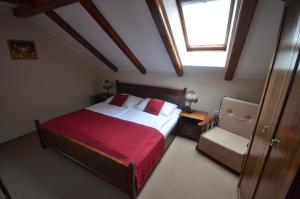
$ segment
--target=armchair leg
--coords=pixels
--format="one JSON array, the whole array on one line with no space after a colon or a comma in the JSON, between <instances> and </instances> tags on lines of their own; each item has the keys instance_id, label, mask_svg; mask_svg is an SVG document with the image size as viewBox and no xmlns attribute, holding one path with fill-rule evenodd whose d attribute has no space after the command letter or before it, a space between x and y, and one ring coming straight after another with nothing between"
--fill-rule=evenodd
<instances>
[{"instance_id":1,"label":"armchair leg","mask_svg":"<svg viewBox=\"0 0 300 199\"><path fill-rule=\"evenodd\" d=\"M1 178L0 179L0 188L5 196L5 199L12 199L11 196L5 186Z\"/></svg>"}]
</instances>

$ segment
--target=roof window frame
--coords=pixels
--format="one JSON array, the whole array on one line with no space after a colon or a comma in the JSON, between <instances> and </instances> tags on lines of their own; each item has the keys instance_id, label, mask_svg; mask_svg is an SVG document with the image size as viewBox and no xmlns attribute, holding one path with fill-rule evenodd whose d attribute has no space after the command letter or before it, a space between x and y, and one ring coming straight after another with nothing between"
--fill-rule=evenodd
<instances>
[{"instance_id":1,"label":"roof window frame","mask_svg":"<svg viewBox=\"0 0 300 199\"><path fill-rule=\"evenodd\" d=\"M228 46L228 43L230 32L232 25L234 18L233 20L233 16L234 10L235 0L230 0L230 6L227 24L225 39L224 44L200 45L190 45L188 37L187 30L185 23L183 11L182 6L181 4L182 0L176 0L176 3L180 19L180 21L183 33L187 51L202 51L200 50L211 51L215 50L222 51L226 51Z\"/></svg>"}]
</instances>

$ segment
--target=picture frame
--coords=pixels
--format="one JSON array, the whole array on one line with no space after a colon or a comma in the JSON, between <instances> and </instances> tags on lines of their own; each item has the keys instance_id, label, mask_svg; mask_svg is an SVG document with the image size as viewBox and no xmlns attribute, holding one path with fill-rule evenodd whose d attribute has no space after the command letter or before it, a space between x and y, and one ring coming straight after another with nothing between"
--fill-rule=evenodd
<instances>
[{"instance_id":1,"label":"picture frame","mask_svg":"<svg viewBox=\"0 0 300 199\"><path fill-rule=\"evenodd\" d=\"M34 60L38 59L38 57L35 46L34 41L22 40L7 40L11 57L12 60Z\"/></svg>"}]
</instances>

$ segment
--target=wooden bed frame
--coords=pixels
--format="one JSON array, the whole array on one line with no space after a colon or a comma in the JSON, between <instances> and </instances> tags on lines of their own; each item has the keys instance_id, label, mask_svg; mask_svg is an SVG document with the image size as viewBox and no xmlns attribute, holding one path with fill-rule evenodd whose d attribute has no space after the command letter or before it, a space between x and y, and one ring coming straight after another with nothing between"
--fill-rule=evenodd
<instances>
[{"instance_id":1,"label":"wooden bed frame","mask_svg":"<svg viewBox=\"0 0 300 199\"><path fill-rule=\"evenodd\" d=\"M135 199L137 195L135 173L135 167L134 163L127 164L113 157L78 141L48 129L44 128L40 124L39 120L34 120L42 148L48 147L62 154L106 180L114 185L129 195L131 199ZM181 90L133 84L116 81L116 89L118 93L125 93L144 98L148 97L160 99L176 104L182 109L184 106L186 89ZM175 133L177 126L175 125L170 134L165 139L165 152L175 137Z\"/></svg>"}]
</instances>

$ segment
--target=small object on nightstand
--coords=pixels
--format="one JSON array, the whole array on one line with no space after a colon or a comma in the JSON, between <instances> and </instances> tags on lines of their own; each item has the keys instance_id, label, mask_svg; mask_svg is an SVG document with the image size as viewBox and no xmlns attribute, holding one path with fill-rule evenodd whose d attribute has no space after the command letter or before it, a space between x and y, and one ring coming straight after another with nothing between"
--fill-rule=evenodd
<instances>
[{"instance_id":1,"label":"small object on nightstand","mask_svg":"<svg viewBox=\"0 0 300 199\"><path fill-rule=\"evenodd\" d=\"M207 112L199 111L192 111L191 113L185 112L181 112L180 114L180 118L178 123L178 127L177 134L178 135L197 141L199 139L201 131L201 127L198 126L198 123L206 119L206 118L208 114Z\"/></svg>"},{"instance_id":2,"label":"small object on nightstand","mask_svg":"<svg viewBox=\"0 0 300 199\"><path fill-rule=\"evenodd\" d=\"M110 97L114 95L115 94L109 93L101 93L97 94L91 97L91 101L93 105L94 104L98 103L103 102Z\"/></svg>"}]
</instances>

